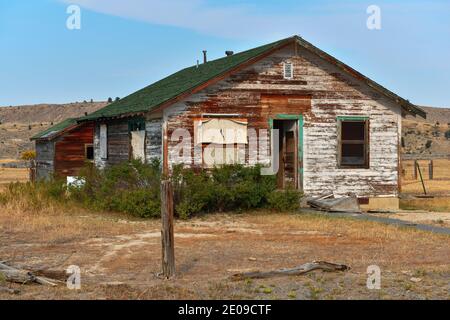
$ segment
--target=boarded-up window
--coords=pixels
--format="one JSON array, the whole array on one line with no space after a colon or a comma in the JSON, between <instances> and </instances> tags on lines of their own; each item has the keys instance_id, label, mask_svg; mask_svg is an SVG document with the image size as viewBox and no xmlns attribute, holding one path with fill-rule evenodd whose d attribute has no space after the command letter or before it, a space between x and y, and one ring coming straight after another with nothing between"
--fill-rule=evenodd
<instances>
[{"instance_id":1,"label":"boarded-up window","mask_svg":"<svg viewBox=\"0 0 450 320\"><path fill-rule=\"evenodd\" d=\"M100 137L99 141L100 149L100 155L101 159L107 159L107 125L105 124L101 124L100 127Z\"/></svg>"},{"instance_id":2,"label":"boarded-up window","mask_svg":"<svg viewBox=\"0 0 450 320\"><path fill-rule=\"evenodd\" d=\"M213 118L208 118L195 121L195 142L198 144L210 143L219 144L232 144L236 143L243 144L247 144L247 119L235 119Z\"/></svg>"},{"instance_id":3,"label":"boarded-up window","mask_svg":"<svg viewBox=\"0 0 450 320\"><path fill-rule=\"evenodd\" d=\"M340 140L339 147L339 160L338 158L339 167L344 168L369 168L369 143L368 134L369 120L355 120L347 119L347 120L338 120L339 128L339 136Z\"/></svg>"},{"instance_id":4,"label":"boarded-up window","mask_svg":"<svg viewBox=\"0 0 450 320\"><path fill-rule=\"evenodd\" d=\"M248 144L247 119L215 118L199 119L194 122L195 143L203 145L203 162L205 166L210 167L217 165L239 163L243 163L245 159L245 145Z\"/></svg>"},{"instance_id":5,"label":"boarded-up window","mask_svg":"<svg viewBox=\"0 0 450 320\"><path fill-rule=\"evenodd\" d=\"M133 159L139 159L143 161L145 161L145 141L146 133L145 129L140 131L132 131L131 134L131 141L132 155Z\"/></svg>"}]
</instances>

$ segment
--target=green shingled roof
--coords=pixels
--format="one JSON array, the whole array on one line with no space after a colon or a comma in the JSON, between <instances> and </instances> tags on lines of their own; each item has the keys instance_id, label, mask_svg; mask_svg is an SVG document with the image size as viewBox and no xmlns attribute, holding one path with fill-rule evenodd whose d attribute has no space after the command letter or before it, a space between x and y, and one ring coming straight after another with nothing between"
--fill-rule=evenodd
<instances>
[{"instance_id":1,"label":"green shingled roof","mask_svg":"<svg viewBox=\"0 0 450 320\"><path fill-rule=\"evenodd\" d=\"M65 120L31 137L31 140L42 139L50 138L56 134L57 134L66 129L78 123L76 118L69 118Z\"/></svg>"},{"instance_id":2,"label":"green shingled roof","mask_svg":"<svg viewBox=\"0 0 450 320\"><path fill-rule=\"evenodd\" d=\"M78 120L94 120L100 118L114 117L124 114L130 114L150 111L161 104L186 92L238 66L243 63L264 53L292 39L291 37L242 52L225 57L202 64L186 68L148 86L87 116L81 118Z\"/></svg>"},{"instance_id":3,"label":"green shingled roof","mask_svg":"<svg viewBox=\"0 0 450 320\"><path fill-rule=\"evenodd\" d=\"M298 36L288 38L215 60L196 66L188 67L150 85L128 96L84 117L78 118L79 122L120 116L125 115L133 115L150 111L170 100L190 91L212 79L232 70L240 65L265 53L270 50L281 46L291 41L295 41L304 48L316 54L320 57L334 64L342 70L359 79L361 79L374 89L384 94L398 103L408 112L413 114L417 114L425 118L427 114L423 110L385 88L333 57L324 52Z\"/></svg>"}]
</instances>

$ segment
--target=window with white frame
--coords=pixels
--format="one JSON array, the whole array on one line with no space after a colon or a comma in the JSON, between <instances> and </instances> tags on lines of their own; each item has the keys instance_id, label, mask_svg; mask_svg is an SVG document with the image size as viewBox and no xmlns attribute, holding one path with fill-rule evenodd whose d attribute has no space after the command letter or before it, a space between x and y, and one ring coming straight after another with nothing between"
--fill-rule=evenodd
<instances>
[{"instance_id":1,"label":"window with white frame","mask_svg":"<svg viewBox=\"0 0 450 320\"><path fill-rule=\"evenodd\" d=\"M289 62L285 62L283 65L283 77L286 79L292 79L293 77L293 64Z\"/></svg>"}]
</instances>

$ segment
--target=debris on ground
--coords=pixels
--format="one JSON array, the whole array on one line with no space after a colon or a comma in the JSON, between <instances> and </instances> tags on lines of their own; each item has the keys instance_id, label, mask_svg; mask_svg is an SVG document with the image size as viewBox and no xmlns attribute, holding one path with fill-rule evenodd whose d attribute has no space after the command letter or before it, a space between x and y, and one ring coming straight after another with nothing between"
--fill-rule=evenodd
<instances>
[{"instance_id":1,"label":"debris on ground","mask_svg":"<svg viewBox=\"0 0 450 320\"><path fill-rule=\"evenodd\" d=\"M307 204L313 208L323 211L332 212L342 212L357 213L361 213L361 210L356 195L350 195L339 197L335 197L334 194L328 194L322 197L307 199Z\"/></svg>"},{"instance_id":2,"label":"debris on ground","mask_svg":"<svg viewBox=\"0 0 450 320\"><path fill-rule=\"evenodd\" d=\"M3 262L0 262L0 274L4 277L5 281L23 284L36 283L43 285L53 286L57 286L58 283L62 282L62 281L50 278L43 276L39 276L32 272L28 270L18 269L7 265Z\"/></svg>"},{"instance_id":3,"label":"debris on ground","mask_svg":"<svg viewBox=\"0 0 450 320\"><path fill-rule=\"evenodd\" d=\"M346 271L351 269L345 265L331 263L323 261L314 261L311 263L306 263L302 265L298 266L294 268L290 268L281 269L270 271L256 271L237 273L232 275L232 280L238 280L254 278L266 278L280 276L286 276L301 275L310 272L314 270L322 270L327 272L340 271Z\"/></svg>"}]
</instances>

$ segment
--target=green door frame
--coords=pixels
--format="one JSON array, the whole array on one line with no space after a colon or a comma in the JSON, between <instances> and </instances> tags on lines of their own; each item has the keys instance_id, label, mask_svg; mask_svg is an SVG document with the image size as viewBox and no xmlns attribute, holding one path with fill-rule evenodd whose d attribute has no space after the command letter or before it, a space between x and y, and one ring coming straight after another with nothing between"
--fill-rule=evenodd
<instances>
[{"instance_id":1,"label":"green door frame","mask_svg":"<svg viewBox=\"0 0 450 320\"><path fill-rule=\"evenodd\" d=\"M304 173L303 166L303 128L304 124L303 115L281 114L277 114L273 117L270 117L268 121L269 123L269 127L272 131L273 125L274 120L297 120L298 132L298 144L297 149L298 147L297 164L298 168L297 173L297 180L298 182L296 187L303 192L303 171Z\"/></svg>"}]
</instances>

